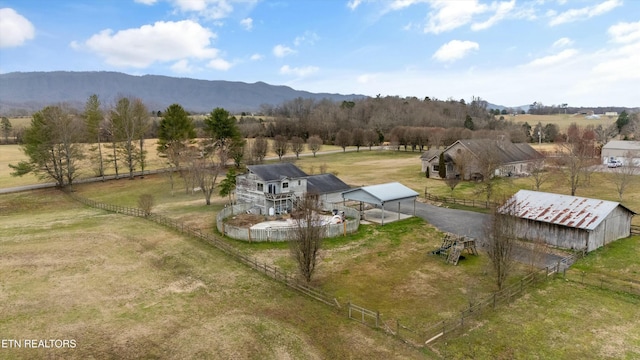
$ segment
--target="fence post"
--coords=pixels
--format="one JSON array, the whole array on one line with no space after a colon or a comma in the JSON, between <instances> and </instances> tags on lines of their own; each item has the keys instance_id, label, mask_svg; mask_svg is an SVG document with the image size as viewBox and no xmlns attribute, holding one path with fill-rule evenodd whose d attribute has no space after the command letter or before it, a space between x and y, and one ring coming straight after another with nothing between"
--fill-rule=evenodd
<instances>
[{"instance_id":1,"label":"fence post","mask_svg":"<svg viewBox=\"0 0 640 360\"><path fill-rule=\"evenodd\" d=\"M379 311L377 311L376 314L376 328L378 328L379 327L380 315Z\"/></svg>"}]
</instances>

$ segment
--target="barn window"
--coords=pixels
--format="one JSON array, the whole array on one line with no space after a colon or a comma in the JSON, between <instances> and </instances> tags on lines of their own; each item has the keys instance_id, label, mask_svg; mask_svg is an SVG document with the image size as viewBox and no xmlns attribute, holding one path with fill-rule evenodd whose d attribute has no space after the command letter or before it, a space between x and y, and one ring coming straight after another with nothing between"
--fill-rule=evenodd
<instances>
[{"instance_id":1,"label":"barn window","mask_svg":"<svg viewBox=\"0 0 640 360\"><path fill-rule=\"evenodd\" d=\"M283 190L284 189L288 188L288 182L284 182L282 185Z\"/></svg>"},{"instance_id":2,"label":"barn window","mask_svg":"<svg viewBox=\"0 0 640 360\"><path fill-rule=\"evenodd\" d=\"M264 191L264 184L262 183L257 183L257 190L260 191Z\"/></svg>"}]
</instances>

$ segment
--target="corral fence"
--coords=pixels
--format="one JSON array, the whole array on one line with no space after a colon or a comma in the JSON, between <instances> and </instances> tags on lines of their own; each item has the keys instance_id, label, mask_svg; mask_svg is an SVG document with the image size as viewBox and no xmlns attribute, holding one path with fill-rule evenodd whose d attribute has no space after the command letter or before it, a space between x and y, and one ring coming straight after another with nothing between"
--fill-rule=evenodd
<instances>
[{"instance_id":1,"label":"corral fence","mask_svg":"<svg viewBox=\"0 0 640 360\"><path fill-rule=\"evenodd\" d=\"M631 227L630 232L632 236L635 235L640 235L640 225L631 225Z\"/></svg>"},{"instance_id":2,"label":"corral fence","mask_svg":"<svg viewBox=\"0 0 640 360\"><path fill-rule=\"evenodd\" d=\"M428 200L438 202L453 204L458 204L471 207L483 208L488 209L496 207L498 204L493 202L471 199L463 199L451 197L434 195L429 193L425 190L424 196Z\"/></svg>"},{"instance_id":3,"label":"corral fence","mask_svg":"<svg viewBox=\"0 0 640 360\"><path fill-rule=\"evenodd\" d=\"M589 274L579 271L571 271L563 273L566 280L589 286L616 292L631 294L636 296L640 296L640 284L637 280L611 277L600 274Z\"/></svg>"},{"instance_id":4,"label":"corral fence","mask_svg":"<svg viewBox=\"0 0 640 360\"><path fill-rule=\"evenodd\" d=\"M288 241L295 238L296 226L278 226L266 228L255 228L235 226L225 223L223 219L246 212L253 207L251 204L240 204L226 207L216 215L216 226L219 232L234 239L252 242L277 242ZM325 229L325 237L329 238L333 237L344 236L358 231L360 223L360 215L357 209L336 204L332 208L345 213L346 220L339 224L330 224L324 225Z\"/></svg>"},{"instance_id":5,"label":"corral fence","mask_svg":"<svg viewBox=\"0 0 640 360\"><path fill-rule=\"evenodd\" d=\"M201 239L216 247L219 250L253 269L302 293L335 308L340 309L340 303L334 298L318 289L312 287L298 280L298 277L290 274L274 266L259 262L258 260L250 257L243 254L231 245L212 234L204 233L199 229L188 226L181 222L168 217L152 213L148 214L141 209L102 203L82 197L72 192L67 191L66 193L75 200L88 206L120 214L144 218L159 224L173 229L183 234Z\"/></svg>"}]
</instances>

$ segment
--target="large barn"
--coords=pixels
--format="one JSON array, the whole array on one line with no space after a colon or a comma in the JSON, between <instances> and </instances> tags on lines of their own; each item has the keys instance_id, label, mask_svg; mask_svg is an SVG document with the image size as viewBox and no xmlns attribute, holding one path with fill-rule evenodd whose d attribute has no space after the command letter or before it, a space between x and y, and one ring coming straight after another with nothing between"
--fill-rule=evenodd
<instances>
[{"instance_id":1,"label":"large barn","mask_svg":"<svg viewBox=\"0 0 640 360\"><path fill-rule=\"evenodd\" d=\"M516 233L519 238L530 240L541 240L550 245L568 249L584 249L592 251L621 238L630 236L631 219L636 213L617 202L526 190L520 190L501 207L499 211L512 213L516 218Z\"/></svg>"}]
</instances>

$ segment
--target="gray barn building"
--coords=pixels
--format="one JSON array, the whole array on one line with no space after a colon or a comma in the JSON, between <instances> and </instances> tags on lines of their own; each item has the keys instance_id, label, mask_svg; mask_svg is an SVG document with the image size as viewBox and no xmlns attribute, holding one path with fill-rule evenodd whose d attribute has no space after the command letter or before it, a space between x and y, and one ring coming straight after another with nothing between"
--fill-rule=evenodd
<instances>
[{"instance_id":1,"label":"gray barn building","mask_svg":"<svg viewBox=\"0 0 640 360\"><path fill-rule=\"evenodd\" d=\"M503 205L499 210L504 213L509 212L516 216L516 233L519 238L530 240L541 240L550 245L568 249L585 249L590 252L616 240L630 236L631 219L636 213L617 202L526 190L520 190Z\"/></svg>"}]
</instances>

